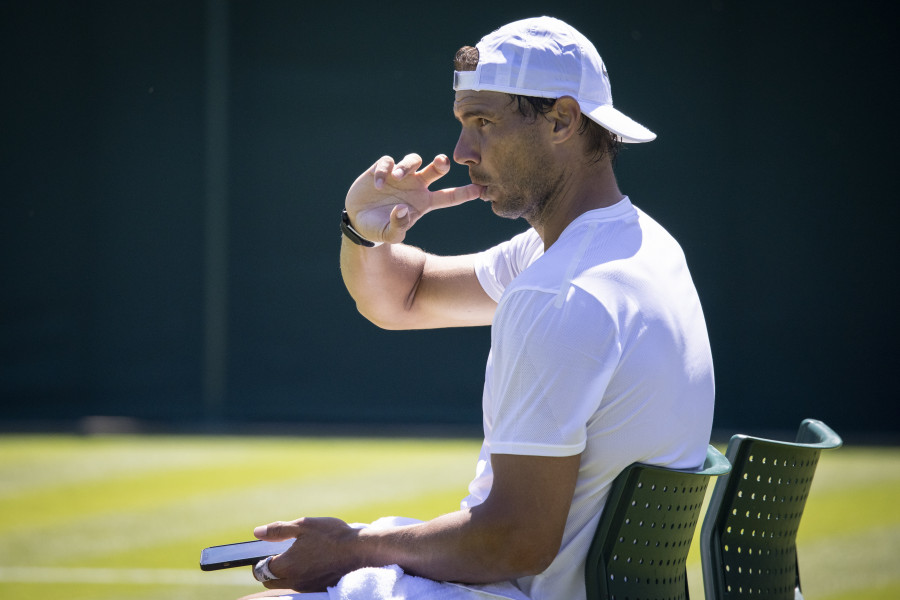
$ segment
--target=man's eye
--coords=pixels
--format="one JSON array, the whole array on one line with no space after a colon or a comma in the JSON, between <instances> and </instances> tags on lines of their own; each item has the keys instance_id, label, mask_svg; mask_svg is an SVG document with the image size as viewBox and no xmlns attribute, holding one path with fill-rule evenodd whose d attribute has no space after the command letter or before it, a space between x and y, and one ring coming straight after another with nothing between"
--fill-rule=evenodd
<instances>
[{"instance_id":1,"label":"man's eye","mask_svg":"<svg viewBox=\"0 0 900 600\"><path fill-rule=\"evenodd\" d=\"M479 117L478 122L479 127L484 127L490 124L490 123L491 122L484 118L480 118Z\"/></svg>"}]
</instances>

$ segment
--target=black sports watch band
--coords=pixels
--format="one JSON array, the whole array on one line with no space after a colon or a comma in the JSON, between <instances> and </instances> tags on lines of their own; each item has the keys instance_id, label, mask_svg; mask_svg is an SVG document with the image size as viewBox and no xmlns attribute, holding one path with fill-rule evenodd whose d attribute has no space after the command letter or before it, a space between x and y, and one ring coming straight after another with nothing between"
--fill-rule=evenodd
<instances>
[{"instance_id":1,"label":"black sports watch band","mask_svg":"<svg viewBox=\"0 0 900 600\"><path fill-rule=\"evenodd\" d=\"M367 239L357 232L352 226L346 209L343 209L341 216L341 231L349 240L355 244L366 247L374 247L381 244Z\"/></svg>"}]
</instances>

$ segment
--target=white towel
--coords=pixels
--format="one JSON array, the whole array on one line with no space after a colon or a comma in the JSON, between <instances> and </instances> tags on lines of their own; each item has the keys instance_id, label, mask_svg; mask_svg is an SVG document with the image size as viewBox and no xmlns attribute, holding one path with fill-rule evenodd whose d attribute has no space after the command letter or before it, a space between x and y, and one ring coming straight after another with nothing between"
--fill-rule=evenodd
<instances>
[{"instance_id":1,"label":"white towel","mask_svg":"<svg viewBox=\"0 0 900 600\"><path fill-rule=\"evenodd\" d=\"M474 586L467 586L451 583L439 582L407 574L395 564L387 567L363 568L345 575L336 586L328 589L329 600L482 600L499 598L513 600L529 600L519 589L507 582Z\"/></svg>"}]
</instances>

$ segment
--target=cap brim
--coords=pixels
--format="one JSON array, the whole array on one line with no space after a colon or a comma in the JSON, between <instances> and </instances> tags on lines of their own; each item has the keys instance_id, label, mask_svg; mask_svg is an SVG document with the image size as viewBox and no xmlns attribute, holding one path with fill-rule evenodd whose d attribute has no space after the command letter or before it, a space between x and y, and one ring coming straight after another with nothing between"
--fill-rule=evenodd
<instances>
[{"instance_id":1,"label":"cap brim","mask_svg":"<svg viewBox=\"0 0 900 600\"><path fill-rule=\"evenodd\" d=\"M657 138L656 134L619 111L610 105L588 106L582 103L582 109L587 116L619 137L622 142L629 143L640 143L649 142Z\"/></svg>"}]
</instances>

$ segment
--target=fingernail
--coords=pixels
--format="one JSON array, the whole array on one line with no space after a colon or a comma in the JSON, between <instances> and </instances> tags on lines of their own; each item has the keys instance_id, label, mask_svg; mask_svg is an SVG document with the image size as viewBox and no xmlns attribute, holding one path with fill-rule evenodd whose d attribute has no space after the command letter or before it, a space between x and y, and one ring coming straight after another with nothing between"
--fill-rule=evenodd
<instances>
[{"instance_id":1,"label":"fingernail","mask_svg":"<svg viewBox=\"0 0 900 600\"><path fill-rule=\"evenodd\" d=\"M382 178L375 178L374 181L374 185L376 189L381 189L382 185L383 187L384 179Z\"/></svg>"},{"instance_id":2,"label":"fingernail","mask_svg":"<svg viewBox=\"0 0 900 600\"><path fill-rule=\"evenodd\" d=\"M255 528L253 533L256 537L260 538L265 536L267 532L267 527L265 524L264 526L260 526Z\"/></svg>"},{"instance_id":3,"label":"fingernail","mask_svg":"<svg viewBox=\"0 0 900 600\"><path fill-rule=\"evenodd\" d=\"M395 178L400 178L402 177L404 172L403 170L398 168L393 171L392 174Z\"/></svg>"},{"instance_id":4,"label":"fingernail","mask_svg":"<svg viewBox=\"0 0 900 600\"><path fill-rule=\"evenodd\" d=\"M407 216L408 212L408 207L405 207L405 206L398 209L396 215L399 218L404 218Z\"/></svg>"}]
</instances>

